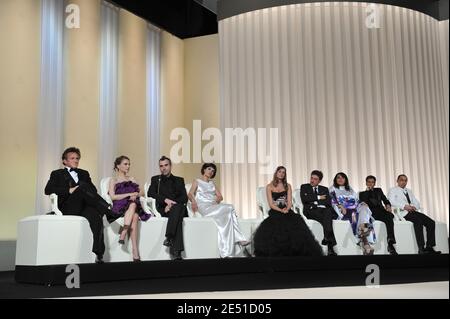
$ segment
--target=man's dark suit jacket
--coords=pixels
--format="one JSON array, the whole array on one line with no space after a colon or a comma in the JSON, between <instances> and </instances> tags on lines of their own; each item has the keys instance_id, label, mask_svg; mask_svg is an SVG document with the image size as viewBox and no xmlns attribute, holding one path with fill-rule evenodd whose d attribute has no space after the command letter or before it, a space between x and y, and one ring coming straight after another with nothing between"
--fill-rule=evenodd
<instances>
[{"instance_id":1,"label":"man's dark suit jacket","mask_svg":"<svg viewBox=\"0 0 450 319\"><path fill-rule=\"evenodd\" d=\"M318 195L326 195L326 200L318 200L317 196L314 192L313 188L311 184L303 184L300 189L300 193L301 199L303 206L303 211L306 216L311 210L315 209L318 205L322 205L328 208L331 208L331 199L328 188L320 185L318 187ZM314 203L317 202L317 204Z\"/></svg>"},{"instance_id":2,"label":"man's dark suit jacket","mask_svg":"<svg viewBox=\"0 0 450 319\"><path fill-rule=\"evenodd\" d=\"M371 209L379 208L383 208L382 202L385 206L389 205L390 206L391 204L384 194L381 188L375 188L371 191L367 191L361 192L359 194L359 199L361 202L365 202L369 207Z\"/></svg>"},{"instance_id":3,"label":"man's dark suit jacket","mask_svg":"<svg viewBox=\"0 0 450 319\"><path fill-rule=\"evenodd\" d=\"M88 171L81 169L76 169L79 180L77 184L70 174L67 169L59 169L52 172L45 188L45 194L48 195L55 193L58 197L58 207L64 214L66 209L64 204L70 196L69 189L78 185L84 189L96 194L97 190L93 183L91 179Z\"/></svg>"},{"instance_id":4,"label":"man's dark suit jacket","mask_svg":"<svg viewBox=\"0 0 450 319\"><path fill-rule=\"evenodd\" d=\"M184 180L183 178L172 175L168 177L162 175L158 175L151 178L151 184L148 191L148 196L154 198L155 198L157 210L161 213L163 213L166 206L165 199L169 199L174 201L178 204L187 205L188 197L186 192ZM187 210L185 210L185 216L187 216Z\"/></svg>"}]
</instances>

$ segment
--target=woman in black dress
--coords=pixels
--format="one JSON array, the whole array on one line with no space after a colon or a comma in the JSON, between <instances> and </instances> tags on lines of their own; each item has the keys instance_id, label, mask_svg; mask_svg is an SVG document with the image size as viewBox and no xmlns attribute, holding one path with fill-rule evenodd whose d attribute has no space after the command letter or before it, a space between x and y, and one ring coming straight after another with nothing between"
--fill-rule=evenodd
<instances>
[{"instance_id":1,"label":"woman in black dress","mask_svg":"<svg viewBox=\"0 0 450 319\"><path fill-rule=\"evenodd\" d=\"M286 256L323 256L323 251L320 245L317 241L301 216L292 211L292 190L291 185L287 183L286 168L282 166L277 168L271 183L267 185L266 190L267 199L270 207L269 216L260 225L256 231L254 238L255 256L259 257Z\"/></svg>"}]
</instances>

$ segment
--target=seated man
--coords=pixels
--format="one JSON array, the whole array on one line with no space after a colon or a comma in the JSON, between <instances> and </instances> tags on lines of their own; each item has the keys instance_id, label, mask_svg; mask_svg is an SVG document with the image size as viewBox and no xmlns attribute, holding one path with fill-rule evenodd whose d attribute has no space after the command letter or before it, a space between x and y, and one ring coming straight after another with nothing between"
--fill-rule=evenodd
<instances>
[{"instance_id":1,"label":"seated man","mask_svg":"<svg viewBox=\"0 0 450 319\"><path fill-rule=\"evenodd\" d=\"M159 166L161 175L153 176L151 179L151 184L148 191L148 196L154 198L156 201L156 208L162 217L167 217L168 221L165 234L166 238L163 245L170 247L170 253L173 260L182 260L181 253L184 250L183 235L182 231L183 219L187 214L186 206L188 199L183 178L174 176L171 171L172 165L170 159L164 156L159 160Z\"/></svg>"},{"instance_id":2,"label":"seated man","mask_svg":"<svg viewBox=\"0 0 450 319\"><path fill-rule=\"evenodd\" d=\"M97 189L93 184L88 172L78 168L79 162L81 156L78 148L72 147L65 150L62 155L62 161L65 168L53 171L45 188L45 194L48 195L55 193L58 197L58 207L64 215L75 215L85 217L88 221L93 234L93 247L92 251L97 255L96 263L103 263L103 255L105 250L105 246L103 236L103 215L111 213L109 205L101 196L97 194Z\"/></svg>"},{"instance_id":3,"label":"seated man","mask_svg":"<svg viewBox=\"0 0 450 319\"><path fill-rule=\"evenodd\" d=\"M435 222L431 218L420 212L420 204L413 194L412 190L406 188L408 179L406 175L402 174L398 176L397 181L398 186L391 188L388 194L388 197L393 206L400 209L401 216L407 220L413 222L416 239L419 249L419 254L438 254L442 252L438 251L435 251L433 247L435 246ZM426 247L425 244L423 232L423 227L426 227L427 238Z\"/></svg>"},{"instance_id":4,"label":"seated man","mask_svg":"<svg viewBox=\"0 0 450 319\"><path fill-rule=\"evenodd\" d=\"M323 177L323 173L315 169L311 174L310 183L301 185L300 192L301 199L303 206L303 213L306 218L316 220L323 226L324 232L324 239L321 244L328 246L328 256L335 256L336 254L333 247L336 245L336 241L333 230L333 221L337 216L331 205L331 199L328 188L323 186L319 185Z\"/></svg>"},{"instance_id":5,"label":"seated man","mask_svg":"<svg viewBox=\"0 0 450 319\"><path fill-rule=\"evenodd\" d=\"M396 242L394 232L394 216L392 212L391 204L384 194L381 188L375 188L376 180L375 176L370 175L366 177L366 182L367 190L359 193L359 200L366 203L369 207L372 212L372 217L377 220L381 221L385 223L387 229L387 233L388 251L391 255L397 255L394 245Z\"/></svg>"}]
</instances>

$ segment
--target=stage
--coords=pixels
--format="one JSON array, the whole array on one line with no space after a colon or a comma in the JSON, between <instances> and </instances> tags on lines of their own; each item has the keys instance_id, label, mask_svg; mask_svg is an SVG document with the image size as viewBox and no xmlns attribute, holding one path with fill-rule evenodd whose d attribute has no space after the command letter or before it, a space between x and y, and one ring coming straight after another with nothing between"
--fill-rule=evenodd
<instances>
[{"instance_id":1,"label":"stage","mask_svg":"<svg viewBox=\"0 0 450 319\"><path fill-rule=\"evenodd\" d=\"M250 258L185 260L177 261L150 261L137 263L80 264L80 289L68 289L65 285L67 275L65 265L39 266L17 266L15 272L0 273L0 298L47 298L127 295L188 292L227 291L327 287L348 286L365 286L367 277L371 274L365 270L368 265L378 265L380 272L380 285L444 281L449 281L449 255L399 255L316 257Z\"/></svg>"}]
</instances>

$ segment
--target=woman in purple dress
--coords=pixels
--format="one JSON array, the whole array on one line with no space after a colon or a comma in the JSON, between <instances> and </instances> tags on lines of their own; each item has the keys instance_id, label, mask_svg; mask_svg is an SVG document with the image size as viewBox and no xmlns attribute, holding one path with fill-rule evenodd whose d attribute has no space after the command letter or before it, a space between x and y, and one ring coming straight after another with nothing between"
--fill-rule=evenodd
<instances>
[{"instance_id":1,"label":"woman in purple dress","mask_svg":"<svg viewBox=\"0 0 450 319\"><path fill-rule=\"evenodd\" d=\"M111 178L109 189L109 195L113 202L112 215L107 217L110 223L117 219L117 218L124 217L124 226L120 228L119 233L120 234L119 241L120 244L124 244L126 235L128 233L132 243L132 247L133 261L137 262L140 261L137 240L138 223L139 219L143 221L149 220L150 216L144 212L140 204L139 198L142 193L139 186L136 182L134 178L128 175L130 168L130 159L125 156L119 156L114 163L114 169L116 172L116 177Z\"/></svg>"}]
</instances>

